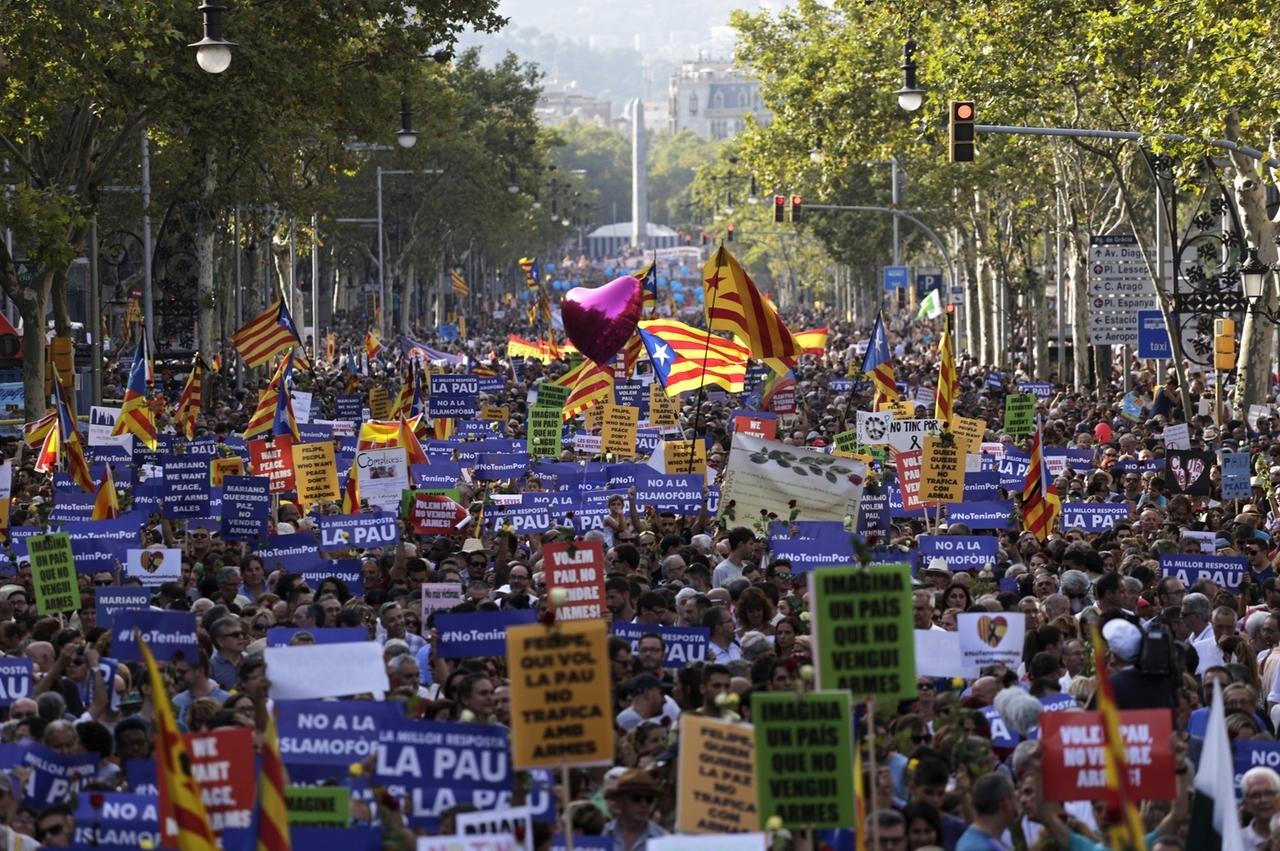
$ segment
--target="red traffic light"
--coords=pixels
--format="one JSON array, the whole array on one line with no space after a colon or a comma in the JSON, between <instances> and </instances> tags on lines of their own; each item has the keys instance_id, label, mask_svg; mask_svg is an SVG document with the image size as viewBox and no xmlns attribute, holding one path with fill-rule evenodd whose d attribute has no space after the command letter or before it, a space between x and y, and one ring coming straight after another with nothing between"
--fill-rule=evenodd
<instances>
[{"instance_id":1,"label":"red traffic light","mask_svg":"<svg viewBox=\"0 0 1280 851\"><path fill-rule=\"evenodd\" d=\"M957 102L955 105L955 117L960 120L972 120L974 117L974 105L969 102Z\"/></svg>"},{"instance_id":2,"label":"red traffic light","mask_svg":"<svg viewBox=\"0 0 1280 851\"><path fill-rule=\"evenodd\" d=\"M780 223L785 221L785 215L787 199L785 195L774 195L774 223Z\"/></svg>"}]
</instances>

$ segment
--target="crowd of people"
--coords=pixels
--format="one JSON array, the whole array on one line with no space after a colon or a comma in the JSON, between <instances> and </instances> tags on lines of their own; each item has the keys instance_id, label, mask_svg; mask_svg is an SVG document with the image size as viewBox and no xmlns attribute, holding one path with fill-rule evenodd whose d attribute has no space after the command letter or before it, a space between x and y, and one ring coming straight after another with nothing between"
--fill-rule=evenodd
<instances>
[{"instance_id":1,"label":"crowd of people","mask_svg":"<svg viewBox=\"0 0 1280 851\"><path fill-rule=\"evenodd\" d=\"M1160 744L1177 779L1174 798L1140 802L1145 840L1156 851L1186 848L1196 763L1202 755L1215 689L1220 688L1232 743L1274 741L1280 715L1280 589L1276 575L1280 442L1270 418L1220 423L1205 415L1188 422L1190 446L1250 453L1251 498L1222 499L1219 468L1206 497L1167 492L1163 430L1182 422L1182 393L1206 397L1203 375L1184 389L1145 366L1131 376L1142 415L1123 408L1119 386L1072 387L1046 375L1052 390L1037 401L1045 448L1088 449L1089 463L1068 465L1053 483L1062 502L1126 505L1129 514L1100 531L1059 526L1040 539L1014 516L1008 528L976 533L940 513L894 516L859 547L914 562L913 618L918 631L956 630L958 614L980 612L1026 618L1022 664L985 667L977 677L918 676L916 698L877 709L870 731L859 708L862 822L819 832L757 814L772 846L852 848L857 840L885 849L1103 848L1122 814L1105 800L1052 802L1042 793L1044 749L1031 732L1041 715L1018 697L1065 696L1081 710L1097 707L1104 678L1119 710L1154 709L1169 713L1175 735ZM318 549L316 582L256 555L252 546L153 512L138 528L138 540L181 550L180 579L148 587L147 606L195 614L199 653L163 665L168 695L185 731L248 728L261 748L274 702L264 652L273 628L295 628L290 643L315 642L318 629L358 629L381 646L391 701L407 719L511 727L511 674L505 656L441 657L434 611L423 618L424 582L457 586L455 613L553 609L542 547L558 539L598 540L605 554L606 623L639 625L639 639L611 636L608 645L615 732L613 764L557 776L550 805L534 822L528 847L542 850L571 822L575 839L600 838L615 851L643 851L648 841L675 831L681 716L690 714L750 723L753 694L812 690L814 653L805 570L770 554L768 535L705 511L684 516L637 506L634 494L613 496L602 527L588 532L556 527L516 533L486 510L496 495L558 489L557 474L531 470L512 481L453 483L472 520L450 535L421 535L401 516L398 543L359 550L359 591L337 576L325 577ZM156 699L142 663L102 664L119 652L119 638L99 623L96 588L144 585L119 568L79 574L79 610L38 612L31 559L12 537L0 605L0 648L7 658L32 660L30 690L3 707L0 840L12 849L86 842L83 801L94 794L132 791L130 764L156 760ZM828 451L872 404L873 387L860 372L871 327L797 309L785 317L791 328L828 327L826 352L795 365L796 409L778 416L780 443ZM482 403L508 409L496 433L523 439L534 389L569 369L569 361L507 358L507 334L538 335L521 317L499 323L473 316L467 339L432 345L469 358L465 370L503 377L502 390L483 394ZM416 834L450 834L458 816L478 807L460 792L458 804L432 812L397 794L359 794L360 761L344 760L323 782L351 786L350 825L379 826L384 847L413 847ZM297 373L296 388L313 394L312 419L335 420L335 397L382 386L395 398L407 364L393 343L367 369L351 370L364 332L338 338L339 357ZM1026 450L1031 437L1004 432L1004 394L1031 376L982 364L959 352L956 413L985 421L985 443ZM12 436L2 444L13 471L9 527L45 529L68 486L34 469L35 448ZM1263 765L1244 771L1231 802L1244 848L1280 847L1280 773ZM266 374L237 384L229 371L211 375L196 437L231 444L253 411ZM938 324L889 316L893 365L907 395L938 386ZM679 429L686 438L707 438L708 489L726 465L738 395L682 398ZM38 801L22 749L36 746L61 755L92 755L92 767L55 803ZM918 536L972 533L996 538L995 560L967 573L918 556ZM1247 559L1242 581L1185 580L1161 570L1162 554L1203 552ZM284 493L271 516L271 536L318 532L317 516L341 511L339 499L307 511ZM658 627L701 627L708 631L705 658L673 666ZM1145 656L1153 635L1168 635L1169 658L1154 667ZM161 374L156 392L178 399L183 376ZM892 459L872 462L872 479L884 485L896 475ZM1105 643L1105 673L1095 667L1095 627ZM995 723L1024 733L1016 745L992 732ZM514 784L514 802L534 797L525 777ZM116 480L126 512L135 480ZM565 448L560 461L600 460ZM124 373L106 391L123 395Z\"/></svg>"}]
</instances>

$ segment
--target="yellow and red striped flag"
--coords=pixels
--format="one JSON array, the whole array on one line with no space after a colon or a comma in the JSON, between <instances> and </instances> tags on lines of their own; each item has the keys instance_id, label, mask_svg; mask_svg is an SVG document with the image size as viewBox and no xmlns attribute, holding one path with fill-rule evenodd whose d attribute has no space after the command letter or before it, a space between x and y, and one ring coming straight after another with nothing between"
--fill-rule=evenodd
<instances>
[{"instance_id":1,"label":"yellow and red striped flag","mask_svg":"<svg viewBox=\"0 0 1280 851\"><path fill-rule=\"evenodd\" d=\"M878 404L884 402L892 402L898 399L898 394L892 358L892 354L882 316L877 314L862 366L863 373L871 377L874 389L874 402Z\"/></svg>"},{"instance_id":2,"label":"yellow and red striped flag","mask_svg":"<svg viewBox=\"0 0 1280 851\"><path fill-rule=\"evenodd\" d=\"M118 497L114 484L110 462L106 462L103 480L99 485L90 520L105 520L118 519L120 512Z\"/></svg>"},{"instance_id":3,"label":"yellow and red striped flag","mask_svg":"<svg viewBox=\"0 0 1280 851\"><path fill-rule=\"evenodd\" d=\"M268 308L234 333L232 337L233 344L247 365L253 367L264 365L280 352L302 346L301 338L286 305L282 299L277 298Z\"/></svg>"},{"instance_id":4,"label":"yellow and red striped flag","mask_svg":"<svg viewBox=\"0 0 1280 851\"><path fill-rule=\"evenodd\" d=\"M57 421L56 411L51 411L37 421L24 424L23 429L24 439L28 446L34 449L40 447L45 443L48 433L55 428Z\"/></svg>"},{"instance_id":5,"label":"yellow and red striped flag","mask_svg":"<svg viewBox=\"0 0 1280 851\"><path fill-rule=\"evenodd\" d=\"M158 434L154 413L147 397L148 386L155 383L144 333L137 347L124 395L121 411L111 432L113 436L131 434L152 450L156 449Z\"/></svg>"},{"instance_id":6,"label":"yellow and red striped flag","mask_svg":"<svg viewBox=\"0 0 1280 851\"><path fill-rule=\"evenodd\" d=\"M676 396L683 392L696 392L705 385L717 386L729 392L742 392L746 374L746 363L750 353L744 345L690 326L678 320L642 320L638 325L638 332L647 351L656 376L668 396Z\"/></svg>"},{"instance_id":7,"label":"yellow and red striped flag","mask_svg":"<svg viewBox=\"0 0 1280 851\"><path fill-rule=\"evenodd\" d=\"M345 514L356 514L361 512L361 500L358 479L358 468L354 463L349 470L343 493L341 511Z\"/></svg>"},{"instance_id":8,"label":"yellow and red striped flag","mask_svg":"<svg viewBox=\"0 0 1280 851\"><path fill-rule=\"evenodd\" d=\"M1145 831L1139 807L1130 787L1125 745L1121 732L1119 711L1106 663L1105 645L1096 622L1092 627L1092 638L1097 686L1095 702L1102 721L1104 745L1105 777L1108 792L1107 807L1111 814L1108 846L1112 848L1146 851Z\"/></svg>"},{"instance_id":9,"label":"yellow and red striped flag","mask_svg":"<svg viewBox=\"0 0 1280 851\"><path fill-rule=\"evenodd\" d=\"M432 426L435 440L446 440L452 438L456 431L456 419L451 417L439 417L432 420Z\"/></svg>"},{"instance_id":10,"label":"yellow and red striped flag","mask_svg":"<svg viewBox=\"0 0 1280 851\"><path fill-rule=\"evenodd\" d=\"M138 642L147 670L153 702L157 779L161 800L161 812L171 812L172 817L161 824L163 845L185 851L217 851L218 847L198 784L192 773L192 763L170 701L166 683L146 642L139 638Z\"/></svg>"},{"instance_id":11,"label":"yellow and red striped flag","mask_svg":"<svg viewBox=\"0 0 1280 851\"><path fill-rule=\"evenodd\" d=\"M94 492L95 488L85 456L74 416L67 401L67 392L61 380L55 371L52 379L58 426L57 443L65 453L67 464L67 470L73 481L88 493Z\"/></svg>"},{"instance_id":12,"label":"yellow and red striped flag","mask_svg":"<svg viewBox=\"0 0 1280 851\"><path fill-rule=\"evenodd\" d=\"M1046 540L1053 528L1060 506L1060 500L1053 487L1043 458L1042 432L1038 418L1033 439L1028 468L1022 493L1023 526L1027 530L1033 532L1040 541Z\"/></svg>"},{"instance_id":13,"label":"yellow and red striped flag","mask_svg":"<svg viewBox=\"0 0 1280 851\"><path fill-rule=\"evenodd\" d=\"M562 415L563 420L567 421L576 415L605 402L612 401L614 385L613 365L601 365L589 359L584 359L581 363L552 383L571 388L571 392L563 408Z\"/></svg>"},{"instance_id":14,"label":"yellow and red striped flag","mask_svg":"<svg viewBox=\"0 0 1280 851\"><path fill-rule=\"evenodd\" d=\"M285 356L281 361L267 386L261 393L254 411L243 433L244 438L248 439L268 433L272 429L279 401L279 395L282 390L290 358Z\"/></svg>"},{"instance_id":15,"label":"yellow and red striped flag","mask_svg":"<svg viewBox=\"0 0 1280 851\"><path fill-rule=\"evenodd\" d=\"M451 290L454 295L461 297L467 297L470 293L470 288L460 271L454 269L451 273Z\"/></svg>"},{"instance_id":16,"label":"yellow and red striped flag","mask_svg":"<svg viewBox=\"0 0 1280 851\"><path fill-rule=\"evenodd\" d=\"M723 245L713 253L704 266L703 273L705 290L704 305L709 330L729 332L747 345L752 356L763 359L777 358L792 366L801 352L801 346L779 317L777 310L760 292L749 275L732 254Z\"/></svg>"},{"instance_id":17,"label":"yellow and red striped flag","mask_svg":"<svg viewBox=\"0 0 1280 851\"><path fill-rule=\"evenodd\" d=\"M269 715L260 754L261 760L254 814L257 840L256 851L288 851L292 849L285 792L288 784L287 772L279 751L279 740L274 716Z\"/></svg>"},{"instance_id":18,"label":"yellow and red striped flag","mask_svg":"<svg viewBox=\"0 0 1280 851\"><path fill-rule=\"evenodd\" d=\"M935 417L949 430L958 390L958 384L952 340L952 313L948 312L945 316L942 336L938 345L939 373L935 403Z\"/></svg>"},{"instance_id":19,"label":"yellow and red striped flag","mask_svg":"<svg viewBox=\"0 0 1280 851\"><path fill-rule=\"evenodd\" d=\"M803 354L819 356L825 354L829 332L827 327L823 327L799 332L794 335L797 342L800 346Z\"/></svg>"},{"instance_id":20,"label":"yellow and red striped flag","mask_svg":"<svg viewBox=\"0 0 1280 851\"><path fill-rule=\"evenodd\" d=\"M409 465L430 463L411 423L401 414L399 421L398 441L405 449ZM415 416L415 423L419 420Z\"/></svg>"},{"instance_id":21,"label":"yellow and red striped flag","mask_svg":"<svg viewBox=\"0 0 1280 851\"><path fill-rule=\"evenodd\" d=\"M180 397L175 414L176 424L181 434L189 440L194 440L197 419L202 409L204 363L198 354L194 360L192 368Z\"/></svg>"},{"instance_id":22,"label":"yellow and red striped flag","mask_svg":"<svg viewBox=\"0 0 1280 851\"><path fill-rule=\"evenodd\" d=\"M35 472L50 473L56 471L59 459L59 432L56 426L56 413L54 426L46 428L34 466Z\"/></svg>"}]
</instances>

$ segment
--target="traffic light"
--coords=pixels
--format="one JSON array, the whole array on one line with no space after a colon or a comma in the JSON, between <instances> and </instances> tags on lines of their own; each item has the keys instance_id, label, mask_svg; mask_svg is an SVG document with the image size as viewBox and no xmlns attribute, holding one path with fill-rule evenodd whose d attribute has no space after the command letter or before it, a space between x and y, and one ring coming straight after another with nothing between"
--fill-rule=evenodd
<instances>
[{"instance_id":1,"label":"traffic light","mask_svg":"<svg viewBox=\"0 0 1280 851\"><path fill-rule=\"evenodd\" d=\"M701 233L700 240L700 244L705 247L708 243L708 235L705 231Z\"/></svg>"},{"instance_id":2,"label":"traffic light","mask_svg":"<svg viewBox=\"0 0 1280 851\"><path fill-rule=\"evenodd\" d=\"M782 223L785 221L787 200L786 196L780 195L774 195L774 223Z\"/></svg>"},{"instance_id":3,"label":"traffic light","mask_svg":"<svg viewBox=\"0 0 1280 851\"><path fill-rule=\"evenodd\" d=\"M976 136L976 125L974 101L952 101L950 105L949 142L949 162L972 162L975 158Z\"/></svg>"},{"instance_id":4,"label":"traffic light","mask_svg":"<svg viewBox=\"0 0 1280 851\"><path fill-rule=\"evenodd\" d=\"M735 231L735 225L731 224L727 224L727 230L726 241L730 242L730 243L734 241Z\"/></svg>"},{"instance_id":5,"label":"traffic light","mask_svg":"<svg viewBox=\"0 0 1280 851\"><path fill-rule=\"evenodd\" d=\"M1236 349L1235 326L1234 320L1227 318L1217 318L1214 322L1214 336L1215 370L1230 370L1235 368L1237 355Z\"/></svg>"},{"instance_id":6,"label":"traffic light","mask_svg":"<svg viewBox=\"0 0 1280 851\"><path fill-rule=\"evenodd\" d=\"M801 220L802 210L802 195L791 195L791 222L798 222Z\"/></svg>"}]
</instances>

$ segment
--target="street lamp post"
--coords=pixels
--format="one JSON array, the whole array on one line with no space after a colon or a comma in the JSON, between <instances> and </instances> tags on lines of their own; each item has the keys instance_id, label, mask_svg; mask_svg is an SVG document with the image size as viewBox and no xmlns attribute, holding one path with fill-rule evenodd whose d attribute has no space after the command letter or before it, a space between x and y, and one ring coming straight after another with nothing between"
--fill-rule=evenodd
<instances>
[{"instance_id":1,"label":"street lamp post","mask_svg":"<svg viewBox=\"0 0 1280 851\"><path fill-rule=\"evenodd\" d=\"M900 108L907 112L914 112L920 109L923 103L925 92L917 86L917 67L913 57L917 47L913 39L908 38L904 45L904 62L902 66L904 74L904 85L899 89L895 91Z\"/></svg>"},{"instance_id":2,"label":"street lamp post","mask_svg":"<svg viewBox=\"0 0 1280 851\"><path fill-rule=\"evenodd\" d=\"M383 192L382 188L384 175L409 175L414 173L410 170L395 170L383 169L380 165L377 169L376 182L377 210L377 235L378 245L377 250L379 291L382 309L382 317L381 328L384 338L390 338L391 304L390 295L388 291L384 265L384 231Z\"/></svg>"},{"instance_id":3,"label":"street lamp post","mask_svg":"<svg viewBox=\"0 0 1280 851\"><path fill-rule=\"evenodd\" d=\"M203 18L204 35L200 41L188 45L196 50L196 60L201 69L211 74L220 74L227 70L231 62L232 56L231 48L236 44L222 38L222 15L226 10L225 6L205 0L199 8Z\"/></svg>"}]
</instances>

